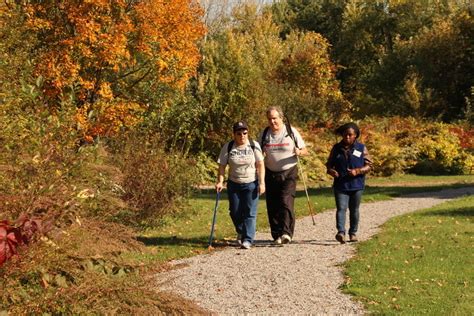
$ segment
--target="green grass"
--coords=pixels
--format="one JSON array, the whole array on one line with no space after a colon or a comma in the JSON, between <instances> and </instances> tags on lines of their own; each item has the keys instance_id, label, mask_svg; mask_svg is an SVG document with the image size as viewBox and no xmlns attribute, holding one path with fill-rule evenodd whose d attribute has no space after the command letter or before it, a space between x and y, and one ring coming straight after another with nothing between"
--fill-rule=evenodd
<instances>
[{"instance_id":1,"label":"green grass","mask_svg":"<svg viewBox=\"0 0 474 316\"><path fill-rule=\"evenodd\" d=\"M401 185L408 184L411 186L421 186L439 184L452 184L457 183L470 184L474 184L474 175L461 175L439 176L423 176L411 174L406 174L402 175L394 175L389 177L381 178L375 178L369 177L367 181L368 185Z\"/></svg>"},{"instance_id":2,"label":"green grass","mask_svg":"<svg viewBox=\"0 0 474 316\"><path fill-rule=\"evenodd\" d=\"M143 255L142 260L152 261L157 260L161 262L173 259L191 256L200 253L207 252L207 245L211 227L213 211L215 204L216 194L213 189L199 191L190 200L184 211L178 216L167 216L160 227L144 231L139 239L151 248L152 254ZM378 180L378 186L372 186L370 180L364 194L363 201L370 202L389 199L403 194L427 191L459 186L464 184L438 185L430 185L432 178L419 177L415 179L410 177L408 181L414 181L424 183L425 187L407 185L407 180L403 186L393 186L393 179ZM214 247L218 248L227 245L228 241L235 238L235 232L228 213L228 204L227 197L224 192L219 200L216 228L214 236ZM336 207L331 187L315 188L311 187L308 192L313 210L317 212ZM295 208L297 217L307 216L309 213L306 196L304 190L298 190L295 202ZM268 229L268 225L265 204L265 199L261 197L258 205L257 226L257 231L264 231ZM458 182L463 183L464 179L460 179L456 177L442 176L443 181L454 183ZM383 184L391 184L391 186L384 187Z\"/></svg>"},{"instance_id":3,"label":"green grass","mask_svg":"<svg viewBox=\"0 0 474 316\"><path fill-rule=\"evenodd\" d=\"M401 216L384 223L382 232L370 240L358 245L357 256L346 264L347 281L343 291L354 295L364 303L370 313L386 315L394 314L411 315L425 314L434 315L474 315L474 248L474 196L469 196L430 209L419 211L410 215Z\"/></svg>"}]
</instances>

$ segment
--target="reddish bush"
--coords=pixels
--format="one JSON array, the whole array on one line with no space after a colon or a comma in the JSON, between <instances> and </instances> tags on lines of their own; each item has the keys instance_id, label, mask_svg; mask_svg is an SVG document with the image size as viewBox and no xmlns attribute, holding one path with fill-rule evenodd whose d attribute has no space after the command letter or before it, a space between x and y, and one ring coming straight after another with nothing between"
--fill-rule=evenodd
<instances>
[{"instance_id":1,"label":"reddish bush","mask_svg":"<svg viewBox=\"0 0 474 316\"><path fill-rule=\"evenodd\" d=\"M17 248L22 245L25 245L31 242L35 237L45 233L50 226L49 224L45 226L42 220L37 218L30 218L23 214L16 222L16 225L12 225L6 220L0 221L0 266L12 256L18 253Z\"/></svg>"}]
</instances>

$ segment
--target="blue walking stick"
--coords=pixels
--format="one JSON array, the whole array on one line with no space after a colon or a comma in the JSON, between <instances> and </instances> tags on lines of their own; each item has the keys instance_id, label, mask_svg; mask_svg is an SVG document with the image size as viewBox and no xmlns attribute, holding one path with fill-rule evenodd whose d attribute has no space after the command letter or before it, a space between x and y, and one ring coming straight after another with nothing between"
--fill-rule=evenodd
<instances>
[{"instance_id":1,"label":"blue walking stick","mask_svg":"<svg viewBox=\"0 0 474 316\"><path fill-rule=\"evenodd\" d=\"M213 238L214 230L216 219L218 204L220 196L220 192L217 192L215 206L214 211L213 218L210 235L209 239L208 248L211 248L212 246L212 242Z\"/></svg>"}]
</instances>

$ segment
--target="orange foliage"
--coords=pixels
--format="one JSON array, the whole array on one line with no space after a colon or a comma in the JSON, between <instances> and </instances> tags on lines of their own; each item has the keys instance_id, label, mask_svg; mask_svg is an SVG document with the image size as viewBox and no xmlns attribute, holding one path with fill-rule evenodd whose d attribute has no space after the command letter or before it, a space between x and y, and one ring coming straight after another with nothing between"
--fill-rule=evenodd
<instances>
[{"instance_id":1,"label":"orange foliage","mask_svg":"<svg viewBox=\"0 0 474 316\"><path fill-rule=\"evenodd\" d=\"M84 133L84 139L88 142L92 142L94 137L101 136L112 136L118 133L122 127L132 126L136 124L140 121L140 115L146 108L137 103L117 99L107 102L103 102L99 101L94 104L87 104L77 110L76 117L79 127ZM90 112L93 107L94 112Z\"/></svg>"},{"instance_id":2,"label":"orange foliage","mask_svg":"<svg viewBox=\"0 0 474 316\"><path fill-rule=\"evenodd\" d=\"M137 120L129 120L131 113L136 113L137 101L128 101L123 96L123 89L132 89L141 79L175 86L181 88L194 73L200 58L197 43L204 34L205 30L201 20L202 10L194 0L149 0L137 1L115 0L36 0L17 2L17 8L21 5L21 10L14 12L22 12L27 30L35 33L39 44L37 52L36 73L45 79L44 93L50 97L50 106L54 107L64 93L73 93L80 109L77 116L87 121L89 116L84 111L99 113L105 117L95 117L94 123L79 122L84 126L97 126L89 132L98 135L114 130L123 124L130 124ZM115 100L120 94L121 100ZM104 107L104 102L110 103Z\"/></svg>"},{"instance_id":3,"label":"orange foliage","mask_svg":"<svg viewBox=\"0 0 474 316\"><path fill-rule=\"evenodd\" d=\"M463 128L459 126L451 126L449 129L451 133L455 134L459 139L460 141L460 146L465 149L467 149L474 150L474 129L471 129Z\"/></svg>"}]
</instances>

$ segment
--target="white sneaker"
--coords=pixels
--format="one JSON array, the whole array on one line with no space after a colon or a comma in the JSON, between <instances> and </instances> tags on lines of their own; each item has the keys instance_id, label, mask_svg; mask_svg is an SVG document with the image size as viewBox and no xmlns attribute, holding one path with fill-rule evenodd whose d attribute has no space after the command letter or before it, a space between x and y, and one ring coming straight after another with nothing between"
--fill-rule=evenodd
<instances>
[{"instance_id":1,"label":"white sneaker","mask_svg":"<svg viewBox=\"0 0 474 316\"><path fill-rule=\"evenodd\" d=\"M237 234L236 240L239 245L243 244L242 243L242 239L241 241L242 238L242 235L241 234Z\"/></svg>"},{"instance_id":2,"label":"white sneaker","mask_svg":"<svg viewBox=\"0 0 474 316\"><path fill-rule=\"evenodd\" d=\"M285 234L283 234L281 238L281 242L282 244L286 244L290 243L292 239L291 238L289 235Z\"/></svg>"},{"instance_id":3,"label":"white sneaker","mask_svg":"<svg viewBox=\"0 0 474 316\"><path fill-rule=\"evenodd\" d=\"M248 241L244 241L242 244L241 248L244 249L250 249L251 247L251 243Z\"/></svg>"},{"instance_id":4,"label":"white sneaker","mask_svg":"<svg viewBox=\"0 0 474 316\"><path fill-rule=\"evenodd\" d=\"M272 242L277 245L283 244L282 243L282 239L283 238L279 237L277 238Z\"/></svg>"}]
</instances>

